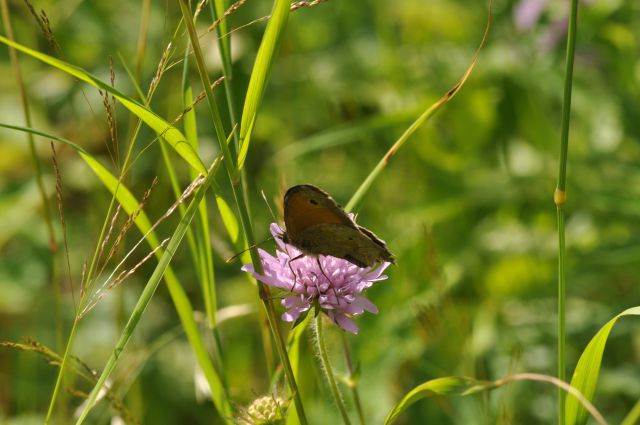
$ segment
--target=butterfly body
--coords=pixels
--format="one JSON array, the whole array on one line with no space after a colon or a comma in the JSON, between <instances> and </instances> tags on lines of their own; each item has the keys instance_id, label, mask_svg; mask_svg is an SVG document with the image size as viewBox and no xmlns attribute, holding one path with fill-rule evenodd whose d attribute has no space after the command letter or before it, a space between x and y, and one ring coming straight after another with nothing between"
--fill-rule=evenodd
<instances>
[{"instance_id":1,"label":"butterfly body","mask_svg":"<svg viewBox=\"0 0 640 425\"><path fill-rule=\"evenodd\" d=\"M329 255L346 260L360 267L369 267L381 262L388 262L395 263L395 259L382 240L369 230L356 224L349 216L327 193L312 185L306 185L292 186L286 193L284 199L284 216L286 231L283 240L301 250L306 255Z\"/></svg>"}]
</instances>

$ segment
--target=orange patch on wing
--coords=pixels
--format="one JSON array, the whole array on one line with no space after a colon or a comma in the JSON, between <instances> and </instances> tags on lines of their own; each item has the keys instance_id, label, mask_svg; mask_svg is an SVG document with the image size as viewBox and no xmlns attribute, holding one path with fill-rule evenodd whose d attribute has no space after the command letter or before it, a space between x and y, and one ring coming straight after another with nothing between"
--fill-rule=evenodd
<instances>
[{"instance_id":1,"label":"orange patch on wing","mask_svg":"<svg viewBox=\"0 0 640 425\"><path fill-rule=\"evenodd\" d=\"M287 224L287 230L292 236L308 227L318 224L326 223L343 224L351 224L350 220L345 221L344 217L328 208L320 205L314 205L310 203L308 198L304 196L294 196L292 200L290 198L289 202L286 220Z\"/></svg>"}]
</instances>

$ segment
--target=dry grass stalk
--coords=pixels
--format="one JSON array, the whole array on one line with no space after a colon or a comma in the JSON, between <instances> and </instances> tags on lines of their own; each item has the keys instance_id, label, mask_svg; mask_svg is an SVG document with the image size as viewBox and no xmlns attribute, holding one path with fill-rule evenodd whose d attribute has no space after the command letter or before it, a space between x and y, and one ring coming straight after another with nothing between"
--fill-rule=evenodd
<instances>
[{"instance_id":1,"label":"dry grass stalk","mask_svg":"<svg viewBox=\"0 0 640 425\"><path fill-rule=\"evenodd\" d=\"M127 218L113 244L109 251L102 268L101 273L104 269L104 266L114 255L117 249L120 245L122 241L135 222L136 219L147 204L149 198L153 188L157 185L158 181L157 176L152 182L151 186L147 189L143 195L142 199L138 206Z\"/></svg>"},{"instance_id":2,"label":"dry grass stalk","mask_svg":"<svg viewBox=\"0 0 640 425\"><path fill-rule=\"evenodd\" d=\"M98 263L101 258L105 248L112 234L115 227L115 224L121 210L121 204L118 204L115 212L110 222L110 224L104 239L101 244L99 252L97 258Z\"/></svg>"},{"instance_id":3,"label":"dry grass stalk","mask_svg":"<svg viewBox=\"0 0 640 425\"><path fill-rule=\"evenodd\" d=\"M71 272L70 260L68 243L66 221L65 221L62 196L62 181L57 160L57 156L53 142L53 141L50 142L52 153L52 159L56 182L56 196L58 211L62 229L67 267L68 276L71 288L71 292L73 300L74 309L76 305Z\"/></svg>"},{"instance_id":4,"label":"dry grass stalk","mask_svg":"<svg viewBox=\"0 0 640 425\"><path fill-rule=\"evenodd\" d=\"M184 115L185 115L190 111L200 102L206 97L205 91L201 91L196 97L190 105L186 108L173 120L172 125L176 124L183 119ZM221 76L215 81L210 86L213 91L217 86L219 86L224 80L224 76Z\"/></svg>"},{"instance_id":5,"label":"dry grass stalk","mask_svg":"<svg viewBox=\"0 0 640 425\"><path fill-rule=\"evenodd\" d=\"M201 0L197 6L194 14L193 21L194 19L194 22L204 9L204 7L207 3L207 0Z\"/></svg>"},{"instance_id":6,"label":"dry grass stalk","mask_svg":"<svg viewBox=\"0 0 640 425\"><path fill-rule=\"evenodd\" d=\"M108 291L118 286L128 278L134 274L139 268L168 243L169 238L167 238L151 251L132 268L123 270L114 280L110 280L113 273L110 277L96 292L93 296L91 301L83 308L78 317L80 319L99 303L98 302L108 293ZM115 268L119 268L122 262Z\"/></svg>"},{"instance_id":7,"label":"dry grass stalk","mask_svg":"<svg viewBox=\"0 0 640 425\"><path fill-rule=\"evenodd\" d=\"M172 43L169 42L162 54L157 67L156 72L149 86L147 94L147 99L150 99L158 84L165 70L171 56Z\"/></svg>"},{"instance_id":8,"label":"dry grass stalk","mask_svg":"<svg viewBox=\"0 0 640 425\"><path fill-rule=\"evenodd\" d=\"M225 19L230 15L240 8L241 6L245 4L247 0L240 0L230 6L223 14L220 18L213 22L213 24L208 28L207 32L211 32L212 31Z\"/></svg>"},{"instance_id":9,"label":"dry grass stalk","mask_svg":"<svg viewBox=\"0 0 640 425\"><path fill-rule=\"evenodd\" d=\"M178 200L173 203L168 209L151 227L128 252L120 262L116 265L114 269L101 286L93 295L91 299L79 314L80 319L89 312L103 298L107 291L122 283L125 279L129 277L145 262L154 255L168 243L169 239L165 239L159 246L155 248L131 269L122 271L114 278L115 273L121 268L123 264L157 227L161 223L165 220L183 203L187 200L200 185L204 182L205 178L201 173L196 178L183 192ZM146 191L141 204L145 203L151 188ZM134 214L132 213L127 222L134 223L132 218Z\"/></svg>"},{"instance_id":10,"label":"dry grass stalk","mask_svg":"<svg viewBox=\"0 0 640 425\"><path fill-rule=\"evenodd\" d=\"M329 0L315 0L311 1L301 1L291 4L290 9L291 11L295 11L302 8L316 6L325 2ZM272 15L268 15L255 19L247 23L236 28L221 36L221 37L225 37L237 31L259 22L265 21L270 19ZM209 31L215 27L217 21L210 27Z\"/></svg>"},{"instance_id":11,"label":"dry grass stalk","mask_svg":"<svg viewBox=\"0 0 640 425\"><path fill-rule=\"evenodd\" d=\"M45 11L41 8L40 14L38 14L32 4L28 0L24 0L25 3L29 11L36 21L43 35L47 41L54 50L59 57L63 56L62 55L62 51L51 29L50 21Z\"/></svg>"},{"instance_id":12,"label":"dry grass stalk","mask_svg":"<svg viewBox=\"0 0 640 425\"><path fill-rule=\"evenodd\" d=\"M14 348L26 352L33 352L42 356L45 361L52 366L59 367L62 361L62 357L56 352L44 345L30 338L24 338L22 343L7 341L0 341L0 347ZM140 422L136 420L128 409L109 387L104 387L105 392L104 397L108 401L111 406L121 417L127 424L139 424ZM83 361L76 356L70 355L76 364L75 372L86 381L91 384L95 384L100 374L90 367ZM79 390L71 388L67 392L85 399L86 394ZM84 398L80 395L85 394Z\"/></svg>"}]
</instances>

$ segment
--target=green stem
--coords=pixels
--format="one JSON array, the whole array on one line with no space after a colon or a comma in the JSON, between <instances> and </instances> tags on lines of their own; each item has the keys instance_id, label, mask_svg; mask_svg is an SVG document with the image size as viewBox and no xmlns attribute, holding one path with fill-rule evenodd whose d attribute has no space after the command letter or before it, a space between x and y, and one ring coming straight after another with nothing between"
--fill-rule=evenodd
<instances>
[{"instance_id":1,"label":"green stem","mask_svg":"<svg viewBox=\"0 0 640 425\"><path fill-rule=\"evenodd\" d=\"M565 74L561 125L559 169L557 186L554 195L554 200L557 210L558 236L558 321L557 329L558 335L557 364L557 376L561 381L566 381L565 360L566 326L566 284L565 261L565 228L566 174L568 151L570 116L576 33L577 29L577 10L578 4L577 0L571 0L570 13L568 27ZM565 392L558 389L558 424L565 425Z\"/></svg>"},{"instance_id":2,"label":"green stem","mask_svg":"<svg viewBox=\"0 0 640 425\"><path fill-rule=\"evenodd\" d=\"M75 317L67 342L57 378L52 395L45 420L45 425L48 424L51 419L55 405L62 381L64 371L68 362L70 356L70 352L77 328L79 321L79 316Z\"/></svg>"},{"instance_id":3,"label":"green stem","mask_svg":"<svg viewBox=\"0 0 640 425\"><path fill-rule=\"evenodd\" d=\"M255 240L244 193L244 186L239 180L238 168L227 144L219 109L211 89L210 80L205 67L204 59L198 36L190 12L188 0L178 0L189 35L200 77L202 81L220 149L223 155L223 160L234 198L240 214L242 227L248 244L250 248L250 253L255 272L260 275L264 272L255 244ZM276 343L276 347L281 360L300 420L303 425L307 423L302 402L288 356L285 342L278 324L275 311L268 288L262 283L258 281L259 295L263 302L271 330Z\"/></svg>"},{"instance_id":4,"label":"green stem","mask_svg":"<svg viewBox=\"0 0 640 425\"><path fill-rule=\"evenodd\" d=\"M229 117L232 126L236 124L236 112L232 82L233 77L232 70L230 37L223 37L227 32L227 25L224 19L216 28L219 52L222 60L222 66L224 78L224 85ZM223 14L227 2L223 0L215 0L209 2L211 14L214 20L219 19ZM234 132L234 141L235 153L237 156L238 148L238 137L237 132Z\"/></svg>"},{"instance_id":5,"label":"green stem","mask_svg":"<svg viewBox=\"0 0 640 425\"><path fill-rule=\"evenodd\" d=\"M353 362L348 340L346 333L342 332L342 342L344 350L346 364L349 372L349 387L351 390L352 395L360 423L361 425L365 425L364 415L360 398L357 384L357 380L354 379L354 375Z\"/></svg>"},{"instance_id":6,"label":"green stem","mask_svg":"<svg viewBox=\"0 0 640 425\"><path fill-rule=\"evenodd\" d=\"M321 368L329 384L332 395L341 415L343 421L345 425L350 425L350 420L348 415L342 398L336 383L325 345L322 324L322 314L317 314L315 321L315 330L317 347L321 362Z\"/></svg>"},{"instance_id":7,"label":"green stem","mask_svg":"<svg viewBox=\"0 0 640 425\"><path fill-rule=\"evenodd\" d=\"M147 45L147 37L150 18L151 10L151 0L142 0L142 10L138 40L137 49L136 48L135 72L136 82L141 80L144 57Z\"/></svg>"}]
</instances>

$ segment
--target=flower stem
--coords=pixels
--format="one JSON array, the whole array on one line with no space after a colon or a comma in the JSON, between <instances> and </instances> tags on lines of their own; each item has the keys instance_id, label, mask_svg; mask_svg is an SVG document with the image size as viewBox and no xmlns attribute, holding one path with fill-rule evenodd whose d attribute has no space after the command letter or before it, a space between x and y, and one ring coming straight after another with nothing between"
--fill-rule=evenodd
<instances>
[{"instance_id":1,"label":"flower stem","mask_svg":"<svg viewBox=\"0 0 640 425\"><path fill-rule=\"evenodd\" d=\"M575 52L575 45L577 25L577 0L571 0L568 28L564 88L562 111L558 181L554 196L554 200L557 211L558 235L558 324L557 376L559 380L566 381L565 360L565 344L566 334L565 330L566 316L565 236L565 212L564 207L566 200L566 174L572 89L573 71ZM558 425L565 425L565 392L558 389Z\"/></svg>"},{"instance_id":2,"label":"flower stem","mask_svg":"<svg viewBox=\"0 0 640 425\"><path fill-rule=\"evenodd\" d=\"M350 425L350 420L346 411L346 409L335 380L331 365L328 356L324 340L322 324L322 315L318 314L315 319L315 327L317 347L321 362L321 368L325 375L325 377L329 383L333 398L340 412L345 425Z\"/></svg>"},{"instance_id":3,"label":"flower stem","mask_svg":"<svg viewBox=\"0 0 640 425\"><path fill-rule=\"evenodd\" d=\"M354 381L354 374L352 357L347 336L346 333L342 332L342 340L344 351L346 364L349 372L349 387L351 390L352 395L358 416L360 424L365 425L364 415L360 398L358 390L357 381Z\"/></svg>"}]
</instances>

